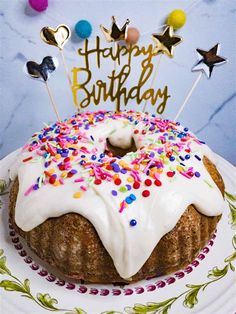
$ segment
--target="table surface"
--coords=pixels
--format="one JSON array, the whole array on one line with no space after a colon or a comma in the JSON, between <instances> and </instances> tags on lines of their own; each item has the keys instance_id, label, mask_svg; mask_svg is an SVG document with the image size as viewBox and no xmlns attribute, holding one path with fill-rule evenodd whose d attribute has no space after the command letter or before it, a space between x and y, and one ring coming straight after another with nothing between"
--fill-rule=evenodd
<instances>
[{"instance_id":1,"label":"table surface","mask_svg":"<svg viewBox=\"0 0 236 314\"><path fill-rule=\"evenodd\" d=\"M217 43L221 44L220 54L228 59L227 64L214 68L213 75L210 80L203 76L187 105L179 120L184 126L188 126L199 138L207 142L212 149L234 164L236 159L235 121L236 117L235 103L236 99L236 78L235 74L236 62L236 31L234 26L236 11L236 1L228 0L204 0L182 1L105 1L49 0L49 7L44 13L38 13L29 8L26 0L2 0L0 4L1 77L0 128L0 158L17 148L23 145L34 132L42 128L44 122L54 121L55 117L51 109L47 93L42 83L27 78L22 69L27 60L41 61L44 56L49 55L59 57L59 52L55 47L44 44L40 38L39 33L40 29L45 26L55 27L63 22L73 29L76 22L81 19L87 19L92 23L93 31L89 44L94 45L95 37L99 35L104 46L110 46L103 39L99 26L101 23L109 27L112 15L116 16L121 25L128 17L131 21L131 26L135 26L140 30L141 36L139 44L146 45L151 43L151 33L156 32L162 32L160 28L165 18L171 10L178 8L186 9L188 16L187 24L177 33L185 39L175 50L175 55L172 60L164 56L160 64L155 87L163 88L167 85L171 96L163 116L166 118L173 119L198 74L190 71L197 60L196 48L207 50ZM62 65L51 78L49 83L54 95L61 116L68 117L74 112L72 98ZM83 66L83 59L77 55L77 49L83 47L83 42L73 34L71 40L65 47L64 51L69 68ZM92 71L95 77L105 79L106 72L113 70L113 62L107 58L101 69L97 69L94 64ZM88 110L101 109L112 109L116 107L109 101L96 107L91 105ZM125 109L140 109L134 102L130 102ZM148 104L147 111L154 113L156 108ZM129 83L130 87L136 84L135 77Z\"/></svg>"}]
</instances>

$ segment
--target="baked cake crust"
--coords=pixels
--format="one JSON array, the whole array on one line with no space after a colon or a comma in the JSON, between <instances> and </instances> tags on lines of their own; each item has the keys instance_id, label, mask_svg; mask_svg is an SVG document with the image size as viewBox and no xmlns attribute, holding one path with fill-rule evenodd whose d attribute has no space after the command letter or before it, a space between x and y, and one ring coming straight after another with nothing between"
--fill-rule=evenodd
<instances>
[{"instance_id":1,"label":"baked cake crust","mask_svg":"<svg viewBox=\"0 0 236 314\"><path fill-rule=\"evenodd\" d=\"M134 282L148 277L164 275L178 270L190 263L196 256L199 251L208 242L216 228L218 222L221 216L209 217L199 213L193 205L188 206L176 225L170 232L163 236L144 265L133 277L126 280L120 277L114 266L112 259L104 247L94 227L87 219L80 215L75 213L69 213L59 217L48 219L40 225L28 232L25 232L18 227L15 222L15 206L18 193L18 180L16 179L13 184L10 194L10 220L16 230L27 242L29 247L43 260L47 262L61 272L67 278L78 280L82 279L87 282L100 283L125 283ZM223 196L224 192L224 184L222 178L216 168L206 156L203 161L206 168Z\"/></svg>"}]
</instances>

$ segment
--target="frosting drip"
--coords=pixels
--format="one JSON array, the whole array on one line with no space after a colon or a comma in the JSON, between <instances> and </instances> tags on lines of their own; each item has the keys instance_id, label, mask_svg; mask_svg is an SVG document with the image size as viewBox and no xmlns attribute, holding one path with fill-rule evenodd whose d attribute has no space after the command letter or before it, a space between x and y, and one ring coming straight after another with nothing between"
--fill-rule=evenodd
<instances>
[{"instance_id":1,"label":"frosting drip","mask_svg":"<svg viewBox=\"0 0 236 314\"><path fill-rule=\"evenodd\" d=\"M205 168L202 160L204 155L214 162L214 155L208 147L185 128L176 123L133 111L118 113L100 111L96 112L79 114L63 122L58 122L33 135L29 142L24 146L11 170L19 178L19 190L15 212L15 219L18 226L24 231L28 231L36 227L50 217L57 217L70 212L78 213L88 219L94 226L104 246L112 258L115 266L120 276L126 279L138 272L148 258L160 239L175 226L189 204L194 204L201 213L210 216L215 216L222 213L223 205L223 198L219 190ZM131 152L120 158L107 151L107 139L114 146L126 149L130 147L133 139L137 148L137 152Z\"/></svg>"}]
</instances>

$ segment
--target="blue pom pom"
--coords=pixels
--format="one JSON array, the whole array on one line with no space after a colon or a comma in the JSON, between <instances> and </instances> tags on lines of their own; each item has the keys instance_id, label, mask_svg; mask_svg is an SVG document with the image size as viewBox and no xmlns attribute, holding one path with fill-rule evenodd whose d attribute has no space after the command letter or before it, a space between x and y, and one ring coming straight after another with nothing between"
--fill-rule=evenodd
<instances>
[{"instance_id":1,"label":"blue pom pom","mask_svg":"<svg viewBox=\"0 0 236 314\"><path fill-rule=\"evenodd\" d=\"M77 22L75 26L75 31L78 37L83 38L81 39L85 39L87 38L91 35L92 31L92 27L90 23L86 20L81 20Z\"/></svg>"}]
</instances>

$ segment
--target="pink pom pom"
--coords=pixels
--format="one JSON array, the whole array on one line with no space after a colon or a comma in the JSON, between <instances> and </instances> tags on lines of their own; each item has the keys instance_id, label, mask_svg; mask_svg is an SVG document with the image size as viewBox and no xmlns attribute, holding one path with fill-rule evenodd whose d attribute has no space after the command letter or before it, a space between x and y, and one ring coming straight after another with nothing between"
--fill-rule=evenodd
<instances>
[{"instance_id":1,"label":"pink pom pom","mask_svg":"<svg viewBox=\"0 0 236 314\"><path fill-rule=\"evenodd\" d=\"M47 9L48 5L48 0L30 0L28 1L30 6L35 10L39 12L41 12Z\"/></svg>"}]
</instances>

